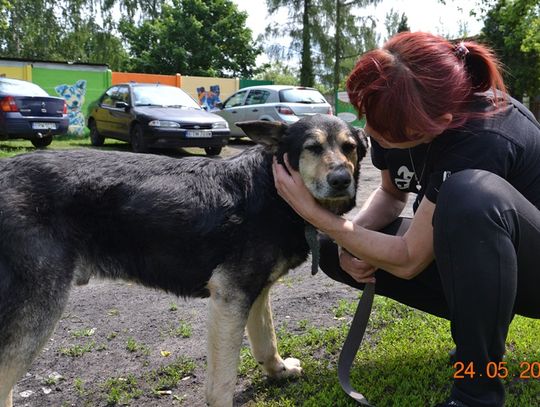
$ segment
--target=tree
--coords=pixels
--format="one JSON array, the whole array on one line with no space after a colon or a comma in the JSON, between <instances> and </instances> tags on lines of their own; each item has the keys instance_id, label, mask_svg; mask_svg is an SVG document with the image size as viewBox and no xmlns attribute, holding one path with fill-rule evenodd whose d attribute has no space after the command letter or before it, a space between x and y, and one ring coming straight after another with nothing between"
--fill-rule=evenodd
<instances>
[{"instance_id":1,"label":"tree","mask_svg":"<svg viewBox=\"0 0 540 407\"><path fill-rule=\"evenodd\" d=\"M5 8L2 9L2 20L8 23L0 28L0 47L1 55L5 57L47 59L50 55L54 58L59 56L59 35L62 31L62 27L58 23L55 13L54 5L47 0L8 0Z\"/></svg>"},{"instance_id":2,"label":"tree","mask_svg":"<svg viewBox=\"0 0 540 407\"><path fill-rule=\"evenodd\" d=\"M280 9L284 7L288 8L289 18L285 24L281 23L280 24L274 23L266 28L266 38L279 37L290 37L291 43L287 50L284 47L272 45L267 49L267 53L273 58L277 60L284 59L289 59L293 56L300 54L301 63L300 66L300 83L304 86L313 86L315 77L312 56L312 35L313 21L311 17L315 8L320 0L266 0L266 2L269 14L274 14Z\"/></svg>"},{"instance_id":3,"label":"tree","mask_svg":"<svg viewBox=\"0 0 540 407\"><path fill-rule=\"evenodd\" d=\"M392 7L389 12L385 16L385 21L384 23L386 31L388 35L386 40L394 35L399 32L408 31L407 23L407 19L404 13L400 16L399 12L396 12Z\"/></svg>"},{"instance_id":4,"label":"tree","mask_svg":"<svg viewBox=\"0 0 540 407\"><path fill-rule=\"evenodd\" d=\"M366 50L376 46L376 39L374 21L368 18L361 18L354 16L353 9L380 1L378 0L267 0L267 6L270 14L275 14L279 8L288 8L289 20L284 24L274 23L268 26L266 32L266 39L273 38L288 37L292 39L289 48L272 45L267 48L267 53L274 59L289 59L301 54L300 74L302 85L311 86L316 76L321 83L337 89L345 73L352 68L353 58Z\"/></svg>"},{"instance_id":5,"label":"tree","mask_svg":"<svg viewBox=\"0 0 540 407\"><path fill-rule=\"evenodd\" d=\"M352 7L360 8L372 4L376 4L380 0L325 0L326 20L327 24L320 33L319 40L322 55L328 54L332 56L333 61L328 60L324 61L326 66L333 66L332 75L332 86L334 93L340 89L342 80L345 76L352 68L353 59L362 53L376 47L375 21L369 17L365 18L361 18L354 15L351 11ZM324 41L325 36L331 41Z\"/></svg>"},{"instance_id":6,"label":"tree","mask_svg":"<svg viewBox=\"0 0 540 407\"><path fill-rule=\"evenodd\" d=\"M299 73L297 69L292 68L280 61L276 61L264 67L261 72L254 76L255 79L271 81L276 84L285 85L299 85Z\"/></svg>"},{"instance_id":7,"label":"tree","mask_svg":"<svg viewBox=\"0 0 540 407\"><path fill-rule=\"evenodd\" d=\"M4 57L82 62L108 63L111 68L116 69L122 66L127 58L121 42L115 34L115 24L112 18L112 9L117 4L125 11L133 14L141 2L131 3L127 0L0 0L2 6L0 16L0 55ZM94 23L99 15L102 25Z\"/></svg>"},{"instance_id":8,"label":"tree","mask_svg":"<svg viewBox=\"0 0 540 407\"><path fill-rule=\"evenodd\" d=\"M245 12L240 12L230 0L215 0L211 1L193 0L172 0L172 4L163 4L160 15L154 19L145 21L138 25L127 19L123 19L120 24L120 29L129 47L131 69L141 72L152 73L173 74L179 72L186 75L217 76L239 76L248 77L256 73L256 58L263 50L254 44L251 30L245 27L247 16Z\"/></svg>"},{"instance_id":9,"label":"tree","mask_svg":"<svg viewBox=\"0 0 540 407\"><path fill-rule=\"evenodd\" d=\"M540 28L540 8L537 0L499 0L492 8L488 9L480 36L481 40L486 42L494 49L505 66L505 79L510 93L519 100L526 94L533 96L540 94L540 34L538 28Z\"/></svg>"}]
</instances>

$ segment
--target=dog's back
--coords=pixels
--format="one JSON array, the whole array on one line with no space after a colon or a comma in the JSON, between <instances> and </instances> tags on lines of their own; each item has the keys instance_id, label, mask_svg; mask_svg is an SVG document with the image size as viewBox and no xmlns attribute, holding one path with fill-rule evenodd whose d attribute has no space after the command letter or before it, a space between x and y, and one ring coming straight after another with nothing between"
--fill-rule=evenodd
<instances>
[{"instance_id":1,"label":"dog's back","mask_svg":"<svg viewBox=\"0 0 540 407\"><path fill-rule=\"evenodd\" d=\"M48 259L62 268L63 278L72 279L68 271L91 267L93 273L109 277L119 277L137 280L146 285L159 287L183 296L204 295L206 282L217 265L245 261L256 254L276 258L279 251L304 252L308 249L298 233L291 233L302 224L277 196L272 185L270 158L258 146L239 156L228 160L199 158L175 159L157 156L93 151L47 152L17 157L3 162L0 180L0 253L9 259ZM51 278L42 274L41 279Z\"/></svg>"}]
</instances>

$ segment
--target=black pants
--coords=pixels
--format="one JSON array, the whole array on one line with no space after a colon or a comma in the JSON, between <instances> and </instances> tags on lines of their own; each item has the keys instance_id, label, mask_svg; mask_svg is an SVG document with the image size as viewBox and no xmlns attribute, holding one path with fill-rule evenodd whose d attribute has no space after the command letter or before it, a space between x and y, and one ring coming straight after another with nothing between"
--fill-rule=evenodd
<instances>
[{"instance_id":1,"label":"black pants","mask_svg":"<svg viewBox=\"0 0 540 407\"><path fill-rule=\"evenodd\" d=\"M515 313L540 319L540 211L505 180L491 173L478 170L467 170L452 175L441 186L433 219L435 262L411 281L400 279L382 270L376 270L376 294L388 297L415 308L450 320L453 339L456 345L456 359L466 365L472 362L476 372L485 372L488 362L501 362L505 349L505 342L509 326ZM470 406L502 406L504 402L504 390L500 380L487 378L485 374L471 379L455 379L451 395ZM336 245L326 237L321 236L321 269L333 279L361 289L364 285L356 282L340 268ZM381 232L400 236L410 224L410 219L400 218Z\"/></svg>"}]
</instances>

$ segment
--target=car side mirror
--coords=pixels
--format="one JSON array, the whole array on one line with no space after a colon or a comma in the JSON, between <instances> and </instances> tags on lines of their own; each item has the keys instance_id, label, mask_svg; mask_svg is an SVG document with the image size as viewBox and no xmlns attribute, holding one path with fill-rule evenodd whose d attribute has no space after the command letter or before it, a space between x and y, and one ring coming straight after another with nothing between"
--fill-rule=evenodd
<instances>
[{"instance_id":1,"label":"car side mirror","mask_svg":"<svg viewBox=\"0 0 540 407\"><path fill-rule=\"evenodd\" d=\"M223 103L221 102L216 102L214 106L219 109L223 109Z\"/></svg>"},{"instance_id":2,"label":"car side mirror","mask_svg":"<svg viewBox=\"0 0 540 407\"><path fill-rule=\"evenodd\" d=\"M116 102L115 104L115 108L124 109L126 111L130 110L129 109L129 104L125 102Z\"/></svg>"}]
</instances>

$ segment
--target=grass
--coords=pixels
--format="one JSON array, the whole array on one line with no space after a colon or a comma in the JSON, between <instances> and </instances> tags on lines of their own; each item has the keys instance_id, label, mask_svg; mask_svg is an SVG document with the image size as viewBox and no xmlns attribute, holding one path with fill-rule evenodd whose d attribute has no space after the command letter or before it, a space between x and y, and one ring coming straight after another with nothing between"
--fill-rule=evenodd
<instances>
[{"instance_id":1,"label":"grass","mask_svg":"<svg viewBox=\"0 0 540 407\"><path fill-rule=\"evenodd\" d=\"M453 346L447 321L426 314L381 297L376 297L367 333L352 370L351 382L370 402L379 407L390 406L424 407L433 405L445 399L449 391L454 370L448 361L448 352ZM249 407L328 406L355 406L356 404L343 393L337 379L336 364L356 303L341 300L332 308L338 326L323 329L312 326L308 320L299 321L297 325L299 330L292 334L285 324L277 328L280 352L283 357L293 356L301 359L304 373L301 379L281 382L267 380L261 373L248 348L242 348L239 374L250 384L248 388ZM105 379L99 384L74 380L73 391L85 400L85 405L100 405L100 399L108 405L137 405L135 401L143 396L154 397L161 390L177 390L171 395L175 403L182 403L181 386L182 379L192 374L196 367L204 368L204 361L195 362L186 358L178 359L155 370L145 369L146 358L142 358L140 371L120 377ZM535 407L540 405L540 359L540 321L517 316L512 323L508 337L506 359L509 377L503 381L507 392L506 407ZM0 141L0 158L35 150L29 141ZM72 357L80 357L97 348L94 341L59 349L61 354ZM90 147L88 138L80 139L55 139L49 149L59 149ZM149 348L129 337L124 352L149 354ZM72 332L73 340L89 339L95 333L88 329ZM107 149L129 151L129 146L122 142L107 141ZM191 327L182 323L170 333L186 336L191 335ZM520 379L518 374L525 371L527 362L539 367L529 373L536 378ZM107 315L113 317L120 315L117 309L110 309ZM294 281L284 278L281 283L287 286L294 286ZM119 333L113 332L106 337L111 342ZM176 306L171 304L169 311L176 311ZM201 385L199 392L203 398L204 390Z\"/></svg>"},{"instance_id":2,"label":"grass","mask_svg":"<svg viewBox=\"0 0 540 407\"><path fill-rule=\"evenodd\" d=\"M381 297L376 298L366 338L361 347L352 370L351 383L375 406L431 406L445 399L449 392L454 369L449 363L448 352L453 346L449 331L449 322L426 314ZM356 406L341 390L337 379L336 368L338 356L348 328L348 322L337 327L320 330L306 325L304 333L291 335L282 330L278 330L280 351L283 357L291 355L302 360L304 371L303 379L277 384L271 383L259 374L256 366L247 349L242 350L241 373L253 381L255 401L250 406L264 407L275 406ZM507 392L507 407L531 407L540 405L540 379L521 380L516 377L526 368L519 366L524 361L540 361L540 321L517 316L514 321L509 332L506 360L510 376L504 381ZM340 301L336 308L338 315L351 315L357 304ZM531 370L530 375L539 375Z\"/></svg>"}]
</instances>

